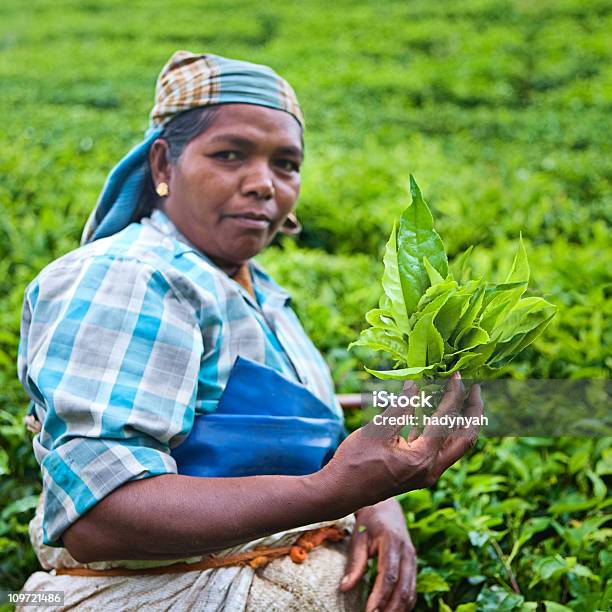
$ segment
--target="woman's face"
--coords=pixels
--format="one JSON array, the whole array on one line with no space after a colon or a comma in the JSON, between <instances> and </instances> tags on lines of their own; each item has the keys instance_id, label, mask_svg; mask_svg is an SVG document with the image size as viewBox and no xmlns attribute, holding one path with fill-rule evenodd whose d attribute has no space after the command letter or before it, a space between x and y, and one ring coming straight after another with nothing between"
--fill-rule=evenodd
<instances>
[{"instance_id":1,"label":"woman's face","mask_svg":"<svg viewBox=\"0 0 612 612\"><path fill-rule=\"evenodd\" d=\"M264 249L271 241L296 203L300 187L300 166L302 161L301 128L295 119L286 112L261 106L241 104L221 105L212 124L186 146L175 166L166 161L167 142L160 140L154 142L151 153L151 166L155 185L164 180L169 185L169 194L164 200L164 210L182 234L230 274L240 265Z\"/></svg>"}]
</instances>

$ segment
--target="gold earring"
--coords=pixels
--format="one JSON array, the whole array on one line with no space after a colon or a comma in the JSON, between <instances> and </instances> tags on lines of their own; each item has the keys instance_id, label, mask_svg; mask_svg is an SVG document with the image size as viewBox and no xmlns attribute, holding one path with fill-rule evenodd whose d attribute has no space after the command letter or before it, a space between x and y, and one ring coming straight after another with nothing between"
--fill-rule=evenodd
<instances>
[{"instance_id":1,"label":"gold earring","mask_svg":"<svg viewBox=\"0 0 612 612\"><path fill-rule=\"evenodd\" d=\"M167 182L160 182L156 187L156 192L160 197L164 197L168 195L169 191Z\"/></svg>"}]
</instances>

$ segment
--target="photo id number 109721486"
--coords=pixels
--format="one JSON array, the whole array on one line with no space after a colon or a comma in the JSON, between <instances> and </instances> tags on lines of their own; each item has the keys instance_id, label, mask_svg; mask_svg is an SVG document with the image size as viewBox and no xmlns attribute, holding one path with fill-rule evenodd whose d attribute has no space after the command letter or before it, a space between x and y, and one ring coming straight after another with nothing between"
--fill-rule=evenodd
<instances>
[{"instance_id":1,"label":"photo id number 109721486","mask_svg":"<svg viewBox=\"0 0 612 612\"><path fill-rule=\"evenodd\" d=\"M0 591L0 603L4 604L8 603L16 606L18 605L22 607L27 606L55 606L64 604L65 593L62 591Z\"/></svg>"}]
</instances>

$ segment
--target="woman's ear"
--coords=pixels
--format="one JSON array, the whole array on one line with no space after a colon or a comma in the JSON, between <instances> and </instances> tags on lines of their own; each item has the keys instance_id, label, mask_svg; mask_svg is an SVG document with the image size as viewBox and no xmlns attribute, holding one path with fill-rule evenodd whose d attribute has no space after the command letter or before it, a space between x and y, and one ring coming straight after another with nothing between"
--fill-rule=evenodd
<instances>
[{"instance_id":1,"label":"woman's ear","mask_svg":"<svg viewBox=\"0 0 612 612\"><path fill-rule=\"evenodd\" d=\"M154 186L156 186L163 182L169 185L171 176L171 165L169 159L169 151L167 141L161 138L157 138L152 144L149 151L149 160L151 171L151 175Z\"/></svg>"},{"instance_id":2,"label":"woman's ear","mask_svg":"<svg viewBox=\"0 0 612 612\"><path fill-rule=\"evenodd\" d=\"M288 235L295 235L299 234L302 230L302 226L294 212L290 212L284 223L281 227L280 230L283 234Z\"/></svg>"}]
</instances>

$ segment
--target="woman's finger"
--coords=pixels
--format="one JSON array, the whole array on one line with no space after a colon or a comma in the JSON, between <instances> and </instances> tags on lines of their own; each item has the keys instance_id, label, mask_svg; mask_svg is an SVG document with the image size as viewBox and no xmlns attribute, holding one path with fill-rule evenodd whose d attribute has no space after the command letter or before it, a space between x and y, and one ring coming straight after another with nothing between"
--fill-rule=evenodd
<instances>
[{"instance_id":1,"label":"woman's finger","mask_svg":"<svg viewBox=\"0 0 612 612\"><path fill-rule=\"evenodd\" d=\"M447 385L447 390L438 407L432 416L432 422L428 423L425 427L422 434L415 440L413 444L418 447L423 447L424 452L435 455L441 449L445 442L451 434L453 430L444 425L439 424L441 418L447 415L460 415L463 404L464 394L464 386L457 372L452 376Z\"/></svg>"},{"instance_id":2,"label":"woman's finger","mask_svg":"<svg viewBox=\"0 0 612 612\"><path fill-rule=\"evenodd\" d=\"M373 589L368 599L366 607L366 612L372 612L375 610L383 610L392 594L399 578L401 559L401 546L397 539L389 537L382 540L378 550L378 572Z\"/></svg>"},{"instance_id":3,"label":"woman's finger","mask_svg":"<svg viewBox=\"0 0 612 612\"><path fill-rule=\"evenodd\" d=\"M417 573L416 556L414 549L407 547L402 557L399 578L394 591L384 612L403 612L413 610L416 604L417 597L416 588L416 577Z\"/></svg>"},{"instance_id":4,"label":"woman's finger","mask_svg":"<svg viewBox=\"0 0 612 612\"><path fill-rule=\"evenodd\" d=\"M364 530L360 531L357 525L351 537L345 574L340 584L340 591L347 591L353 588L361 578L365 572L367 566L368 554L368 533Z\"/></svg>"},{"instance_id":5,"label":"woman's finger","mask_svg":"<svg viewBox=\"0 0 612 612\"><path fill-rule=\"evenodd\" d=\"M404 383L402 391L402 395L406 395L409 397L416 394L415 389L416 387L418 391L418 388L413 380L408 380ZM419 434L417 426L412 426L406 441L410 443L417 438ZM415 414L415 408L413 406L407 414L411 415Z\"/></svg>"},{"instance_id":6,"label":"woman's finger","mask_svg":"<svg viewBox=\"0 0 612 612\"><path fill-rule=\"evenodd\" d=\"M473 384L470 389L470 392L468 398L468 404L467 411L474 410L479 410L481 415L484 407L481 395L481 389L480 384Z\"/></svg>"},{"instance_id":7,"label":"woman's finger","mask_svg":"<svg viewBox=\"0 0 612 612\"><path fill-rule=\"evenodd\" d=\"M373 419L362 428L374 432L376 437L389 439L398 435L404 426L401 419L397 418L406 415L414 414L414 407L406 400L392 403L385 411ZM405 381L400 397L411 398L418 395L419 391L418 387L414 381Z\"/></svg>"},{"instance_id":8,"label":"woman's finger","mask_svg":"<svg viewBox=\"0 0 612 612\"><path fill-rule=\"evenodd\" d=\"M480 423L484 408L480 393L480 385L475 384L471 387L468 401L468 405L463 416L469 419L469 427L454 431L452 436L447 440L445 445L439 451L432 473L433 478L437 479L442 473L462 457L468 450L474 446L477 440L480 429Z\"/></svg>"}]
</instances>

